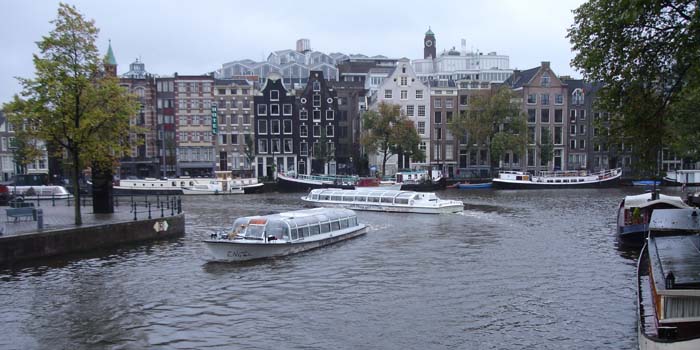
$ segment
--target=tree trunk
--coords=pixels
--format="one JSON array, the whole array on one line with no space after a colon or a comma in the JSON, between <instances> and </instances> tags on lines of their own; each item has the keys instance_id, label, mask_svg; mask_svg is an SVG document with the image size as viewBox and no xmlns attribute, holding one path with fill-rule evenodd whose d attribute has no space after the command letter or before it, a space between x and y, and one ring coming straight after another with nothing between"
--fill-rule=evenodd
<instances>
[{"instance_id":1,"label":"tree trunk","mask_svg":"<svg viewBox=\"0 0 700 350\"><path fill-rule=\"evenodd\" d=\"M92 176L92 191L93 213L114 213L113 191L112 180L112 170L110 166L103 167L101 166L94 166Z\"/></svg>"},{"instance_id":2,"label":"tree trunk","mask_svg":"<svg viewBox=\"0 0 700 350\"><path fill-rule=\"evenodd\" d=\"M71 153L73 164L73 173L71 177L71 181L73 189L74 200L74 217L75 225L79 226L82 225L81 211L80 202L81 196L80 192L79 179L80 167L78 159L79 155L79 151L72 151Z\"/></svg>"}]
</instances>

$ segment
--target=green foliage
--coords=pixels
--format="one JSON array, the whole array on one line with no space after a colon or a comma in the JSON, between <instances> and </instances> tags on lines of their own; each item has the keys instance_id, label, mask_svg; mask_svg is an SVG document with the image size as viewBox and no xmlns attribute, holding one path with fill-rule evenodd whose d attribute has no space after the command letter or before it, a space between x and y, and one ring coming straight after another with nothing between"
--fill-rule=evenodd
<instances>
[{"instance_id":1,"label":"green foliage","mask_svg":"<svg viewBox=\"0 0 700 350\"><path fill-rule=\"evenodd\" d=\"M11 122L15 124L27 124L26 135L61 146L59 151L65 151L72 162L72 187L78 189L78 175L86 166L109 167L120 157L130 151L129 133L137 130L130 128L129 118L137 113L139 105L135 97L126 93L116 77L107 77L102 69L103 63L95 44L98 32L93 20L85 20L75 7L61 3L59 7L57 18L51 22L55 28L38 43L39 54L34 54L35 78L18 78L24 90L4 107ZM82 223L79 206L76 206L75 221L78 225ZM80 196L79 191L74 191L78 201Z\"/></svg>"},{"instance_id":2,"label":"green foliage","mask_svg":"<svg viewBox=\"0 0 700 350\"><path fill-rule=\"evenodd\" d=\"M475 143L477 147L484 147L488 148L491 160L491 167L509 150L517 154L522 155L527 144L527 122L515 95L509 88L504 86L499 88L492 95L474 96L471 101L471 108L453 120L452 124L448 125L449 129L458 140L468 136L467 147L471 148Z\"/></svg>"},{"instance_id":3,"label":"green foliage","mask_svg":"<svg viewBox=\"0 0 700 350\"><path fill-rule=\"evenodd\" d=\"M383 102L379 104L378 111L368 111L363 116L363 131L361 139L361 143L365 148L366 152L371 153L380 152L383 156L381 173L386 174L386 164L387 160L391 155L400 154L409 154L415 161L424 161L425 157L424 153L418 147L420 143L420 139L413 123L401 114L401 108L399 105L389 104Z\"/></svg>"},{"instance_id":4,"label":"green foliage","mask_svg":"<svg viewBox=\"0 0 700 350\"><path fill-rule=\"evenodd\" d=\"M576 55L572 62L583 74L587 80L601 82L604 86L599 93L599 109L611 112L611 135L618 137L619 142L630 142L638 159L638 170L643 174L656 174L658 157L662 148L673 143L684 149L686 154L696 154L698 145L688 141L695 136L693 132L687 133L672 126L680 121L687 121L686 109L681 106L691 100L697 101L697 90L691 90L700 78L698 67L700 63L700 13L696 0L640 1L602 0L590 0L574 11L575 21L567 33Z\"/></svg>"},{"instance_id":5,"label":"green foliage","mask_svg":"<svg viewBox=\"0 0 700 350\"><path fill-rule=\"evenodd\" d=\"M249 134L245 134L244 139L246 147L245 148L245 155L247 160L251 167L252 168L254 167L255 155L255 151L254 142L252 136Z\"/></svg>"},{"instance_id":6,"label":"green foliage","mask_svg":"<svg viewBox=\"0 0 700 350\"><path fill-rule=\"evenodd\" d=\"M315 143L314 146L313 158L320 162L325 172L325 164L335 159L335 148L333 147L329 143L326 130L322 126L321 130L321 134L318 143Z\"/></svg>"},{"instance_id":7,"label":"green foliage","mask_svg":"<svg viewBox=\"0 0 700 350\"><path fill-rule=\"evenodd\" d=\"M538 146L540 151L540 159L545 159L549 162L553 157L553 153L554 147L552 137L549 129L542 129L541 141Z\"/></svg>"}]
</instances>

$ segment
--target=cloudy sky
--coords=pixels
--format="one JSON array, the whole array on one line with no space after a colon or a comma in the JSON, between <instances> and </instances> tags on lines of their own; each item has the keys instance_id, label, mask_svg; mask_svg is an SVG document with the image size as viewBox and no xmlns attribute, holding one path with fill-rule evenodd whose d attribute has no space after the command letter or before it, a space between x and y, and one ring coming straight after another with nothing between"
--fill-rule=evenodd
<instances>
[{"instance_id":1,"label":"cloudy sky","mask_svg":"<svg viewBox=\"0 0 700 350\"><path fill-rule=\"evenodd\" d=\"M328 53L337 52L395 57L422 58L423 36L429 26L435 34L438 51L455 46L459 48L462 37L467 40L467 48L487 53L493 51L510 56L511 68L525 69L537 66L543 61L550 61L555 72L560 75L581 76L569 65L573 56L566 34L573 21L572 10L579 6L584 0L566 0L420 1L368 0L338 1L196 0L128 0L108 1L86 0L64 0L76 7L87 18L94 19L100 31L98 45L105 53L110 38L119 67L119 74L128 71L128 64L140 56L149 72L161 75L206 73L215 70L225 62L241 59L263 60L273 50L294 49L297 38L310 38L312 49ZM56 17L58 0L0 0L0 103L8 101L20 89L14 77L31 77L34 71L31 60L32 54L38 51L35 42L52 29L50 21Z\"/></svg>"}]
</instances>

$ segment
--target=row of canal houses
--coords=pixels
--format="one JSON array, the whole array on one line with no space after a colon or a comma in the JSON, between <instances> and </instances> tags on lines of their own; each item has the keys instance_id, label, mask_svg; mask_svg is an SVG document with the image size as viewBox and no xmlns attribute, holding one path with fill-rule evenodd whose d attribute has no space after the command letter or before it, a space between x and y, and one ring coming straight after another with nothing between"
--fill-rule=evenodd
<instances>
[{"instance_id":1,"label":"row of canal houses","mask_svg":"<svg viewBox=\"0 0 700 350\"><path fill-rule=\"evenodd\" d=\"M257 63L247 60L226 63L219 72L200 75L155 76L147 73L143 62L136 60L120 78L121 84L140 98L141 110L131 121L145 132L133 136L141 141L121 163L119 177L212 176L218 171L231 172L235 175L266 177L280 171L301 173L353 174L382 165L378 155L364 155L360 145L362 113L376 108L381 103L399 104L403 114L413 122L421 138L420 148L427 154L424 162L392 157L387 164L388 176L402 169L430 167L441 169L451 177L491 176L489 152L484 145L470 144L469 137L458 139L450 133L448 125L458 116L471 108L471 101L478 96L488 96L503 84L516 92L528 121L528 146L525 154L509 152L497 162L499 168L534 171L582 169L597 170L620 166L629 169L632 163L631 150L627 145L605 145L595 138L602 133L596 120L608 118L606 113L595 109L597 85L556 75L547 61L529 70L513 70L507 67L507 56L461 52L453 48L437 55L434 34L429 30L423 39L424 58L419 60L395 59L379 56L324 54L309 50L308 42L297 43L297 49L273 52L267 62ZM548 133L554 146L552 159L539 159L539 149ZM117 65L110 43L106 71L116 75ZM333 157L324 161L317 159L326 150L332 150ZM672 159L664 164L671 169L680 165L680 161ZM446 71L456 63L466 62L461 69ZM478 64L494 66L488 70Z\"/></svg>"}]
</instances>

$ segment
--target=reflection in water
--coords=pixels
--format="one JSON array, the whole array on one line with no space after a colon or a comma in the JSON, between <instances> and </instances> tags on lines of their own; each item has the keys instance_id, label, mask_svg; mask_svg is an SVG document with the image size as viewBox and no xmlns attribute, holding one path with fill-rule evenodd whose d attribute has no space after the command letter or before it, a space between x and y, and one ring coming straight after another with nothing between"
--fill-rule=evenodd
<instances>
[{"instance_id":1,"label":"reflection in water","mask_svg":"<svg viewBox=\"0 0 700 350\"><path fill-rule=\"evenodd\" d=\"M440 216L357 212L361 221L370 225L370 231L362 237L288 257L240 263L209 263L207 248L200 242L212 232L231 225L235 218L303 208L298 194L186 197L183 204L187 212L187 235L180 239L48 261L0 271L0 322L3 326L0 348L78 349L187 348L421 349L462 348L504 349L523 348L552 349L570 348L635 349L634 265L637 253L617 250L614 236L616 207L620 199L634 189L607 190L521 191L443 191L439 197L465 200L464 213Z\"/></svg>"}]
</instances>

